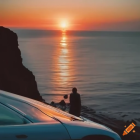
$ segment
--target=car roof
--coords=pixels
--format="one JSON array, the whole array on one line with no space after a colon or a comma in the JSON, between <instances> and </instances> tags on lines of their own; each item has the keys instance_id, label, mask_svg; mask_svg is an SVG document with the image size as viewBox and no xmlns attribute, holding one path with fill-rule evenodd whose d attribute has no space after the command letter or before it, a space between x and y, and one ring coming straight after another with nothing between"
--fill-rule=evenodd
<instances>
[{"instance_id":1,"label":"car roof","mask_svg":"<svg viewBox=\"0 0 140 140\"><path fill-rule=\"evenodd\" d=\"M36 100L25 97L15 94L11 93L6 91L0 90L0 102L3 103L5 102L2 100L6 100L4 101L8 100L9 101L10 99L13 100L25 103L40 109L42 112L46 113L46 108L47 110L47 115L51 116L52 117L58 116L59 117L65 118L71 120L75 119L76 120L84 120L80 118L70 114L61 110L57 108L55 108L51 106L44 103L40 102ZM7 103L10 104L10 103L11 102Z\"/></svg>"}]
</instances>

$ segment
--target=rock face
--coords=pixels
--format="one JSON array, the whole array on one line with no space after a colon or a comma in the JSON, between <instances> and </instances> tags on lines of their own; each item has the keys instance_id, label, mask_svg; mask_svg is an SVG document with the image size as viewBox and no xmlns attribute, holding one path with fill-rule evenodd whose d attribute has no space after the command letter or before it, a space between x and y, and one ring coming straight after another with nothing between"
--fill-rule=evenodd
<instances>
[{"instance_id":1,"label":"rock face","mask_svg":"<svg viewBox=\"0 0 140 140\"><path fill-rule=\"evenodd\" d=\"M2 90L6 91L20 95L31 98L37 100L41 101L43 100L39 93L37 88L37 84L35 80L35 76L32 73L32 72L27 69L22 63L21 53L18 47L18 39L17 34L10 30L1 26L0 27L0 90Z\"/></svg>"}]
</instances>

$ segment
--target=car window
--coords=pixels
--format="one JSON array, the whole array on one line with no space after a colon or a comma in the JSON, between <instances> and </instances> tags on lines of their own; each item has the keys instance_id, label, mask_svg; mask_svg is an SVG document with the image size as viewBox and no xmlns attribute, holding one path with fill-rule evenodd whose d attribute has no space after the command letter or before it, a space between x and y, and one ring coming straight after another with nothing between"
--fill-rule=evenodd
<instances>
[{"instance_id":1,"label":"car window","mask_svg":"<svg viewBox=\"0 0 140 140\"><path fill-rule=\"evenodd\" d=\"M42 112L37 108L27 103L23 103L25 102L10 99L6 99L7 104L11 105L25 113L27 118L31 121L34 122L46 122L54 120L55 119L51 119L53 118L47 116L47 115Z\"/></svg>"},{"instance_id":2,"label":"car window","mask_svg":"<svg viewBox=\"0 0 140 140\"><path fill-rule=\"evenodd\" d=\"M0 105L0 126L3 125L18 125L21 124L19 125L24 124L27 122L23 119L25 118L20 117L17 113L10 109L1 104Z\"/></svg>"}]
</instances>

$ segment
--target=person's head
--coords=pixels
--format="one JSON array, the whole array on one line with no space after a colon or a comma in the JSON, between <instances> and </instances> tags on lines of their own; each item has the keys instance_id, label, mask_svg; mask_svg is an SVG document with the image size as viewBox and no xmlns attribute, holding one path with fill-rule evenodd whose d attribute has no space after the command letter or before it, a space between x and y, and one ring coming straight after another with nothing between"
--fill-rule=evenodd
<instances>
[{"instance_id":1,"label":"person's head","mask_svg":"<svg viewBox=\"0 0 140 140\"><path fill-rule=\"evenodd\" d=\"M68 98L68 95L65 95L63 96L65 100L66 99Z\"/></svg>"},{"instance_id":2,"label":"person's head","mask_svg":"<svg viewBox=\"0 0 140 140\"><path fill-rule=\"evenodd\" d=\"M77 93L77 88L75 86L72 90L73 93Z\"/></svg>"}]
</instances>

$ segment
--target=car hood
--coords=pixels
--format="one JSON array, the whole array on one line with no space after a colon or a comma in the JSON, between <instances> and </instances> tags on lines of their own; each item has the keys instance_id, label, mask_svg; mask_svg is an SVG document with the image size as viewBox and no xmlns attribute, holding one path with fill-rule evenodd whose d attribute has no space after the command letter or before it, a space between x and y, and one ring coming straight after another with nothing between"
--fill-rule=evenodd
<instances>
[{"instance_id":1,"label":"car hood","mask_svg":"<svg viewBox=\"0 0 140 140\"><path fill-rule=\"evenodd\" d=\"M105 126L91 121L83 117L81 117L85 120L81 121L77 120L70 121L67 119L62 118L60 117L56 117L57 119L58 120L63 124L68 131L72 139L79 139L84 137L88 135L104 135L109 136L113 138L115 139L113 140L121 140L120 136L112 130L109 128Z\"/></svg>"}]
</instances>

